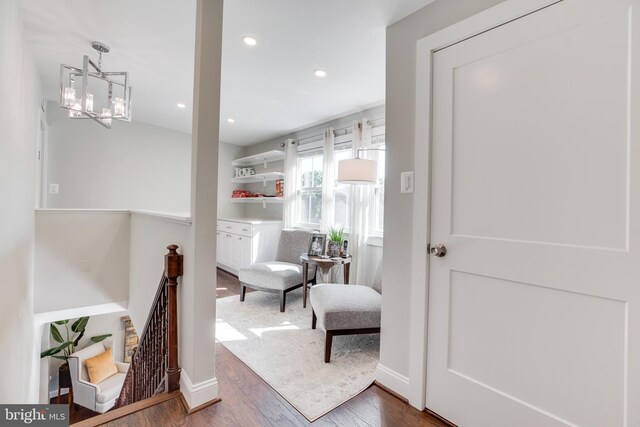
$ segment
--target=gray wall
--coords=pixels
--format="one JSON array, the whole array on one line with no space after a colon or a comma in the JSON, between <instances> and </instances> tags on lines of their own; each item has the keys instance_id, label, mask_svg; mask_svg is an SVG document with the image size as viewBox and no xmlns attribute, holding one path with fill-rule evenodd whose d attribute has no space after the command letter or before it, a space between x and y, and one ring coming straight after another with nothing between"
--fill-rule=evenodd
<instances>
[{"instance_id":1,"label":"gray wall","mask_svg":"<svg viewBox=\"0 0 640 427\"><path fill-rule=\"evenodd\" d=\"M41 91L40 82L32 56L23 37L18 0L5 0L0 3L0 92L4 101L0 110L0 197L2 204L0 211L0 269L2 276L0 303L0 324L5 325L0 330L0 364L2 371L0 382L0 403L38 403L39 364L38 353L33 341L41 336L35 334L33 319L34 219L36 147Z\"/></svg>"},{"instance_id":2,"label":"gray wall","mask_svg":"<svg viewBox=\"0 0 640 427\"><path fill-rule=\"evenodd\" d=\"M68 111L49 101L47 115L49 130L47 165L48 173L45 191L49 189L49 183L57 183L60 187L60 194L47 194L46 208L87 208L140 209L173 212L190 212L191 135L134 121L130 123L114 121L112 129L107 129L91 120L72 120L68 118Z\"/></svg>"},{"instance_id":3,"label":"gray wall","mask_svg":"<svg viewBox=\"0 0 640 427\"><path fill-rule=\"evenodd\" d=\"M384 267L383 280L385 290L382 309L381 364L401 375L408 376L409 366L409 347L411 268L411 259L406 248L411 248L413 233L412 219L413 205L413 194L400 194L400 172L414 170L415 90L416 44L418 40L501 2L503 0L438 0L386 29L387 31L386 60L386 130L387 150L386 155Z\"/></svg>"}]
</instances>

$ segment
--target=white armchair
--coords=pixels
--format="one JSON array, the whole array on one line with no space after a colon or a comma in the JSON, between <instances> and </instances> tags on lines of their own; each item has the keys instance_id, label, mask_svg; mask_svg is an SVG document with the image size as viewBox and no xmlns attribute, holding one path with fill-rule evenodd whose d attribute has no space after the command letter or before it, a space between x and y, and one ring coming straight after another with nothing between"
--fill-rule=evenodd
<instances>
[{"instance_id":1,"label":"white armchair","mask_svg":"<svg viewBox=\"0 0 640 427\"><path fill-rule=\"evenodd\" d=\"M84 361L100 354L112 347L113 341L104 341L89 346L70 355L68 360L73 391L73 402L96 412L103 413L109 410L114 406L122 388L129 367L128 363L114 362L119 372L97 384L90 383L87 370Z\"/></svg>"}]
</instances>

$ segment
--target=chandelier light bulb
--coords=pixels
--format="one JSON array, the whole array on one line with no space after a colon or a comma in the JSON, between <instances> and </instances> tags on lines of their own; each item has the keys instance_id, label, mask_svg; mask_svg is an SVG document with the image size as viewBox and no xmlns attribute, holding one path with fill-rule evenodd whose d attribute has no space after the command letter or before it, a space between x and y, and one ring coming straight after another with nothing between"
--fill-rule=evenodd
<instances>
[{"instance_id":1,"label":"chandelier light bulb","mask_svg":"<svg viewBox=\"0 0 640 427\"><path fill-rule=\"evenodd\" d=\"M89 112L93 112L93 94L87 92L86 97L86 111Z\"/></svg>"},{"instance_id":2,"label":"chandelier light bulb","mask_svg":"<svg viewBox=\"0 0 640 427\"><path fill-rule=\"evenodd\" d=\"M103 108L102 111L102 118L104 122L110 125L112 121L111 118L112 114L111 109L107 108Z\"/></svg>"},{"instance_id":3,"label":"chandelier light bulb","mask_svg":"<svg viewBox=\"0 0 640 427\"><path fill-rule=\"evenodd\" d=\"M125 109L124 100L121 98L114 98L113 101L113 116L116 117L123 117L125 113Z\"/></svg>"},{"instance_id":4,"label":"chandelier light bulb","mask_svg":"<svg viewBox=\"0 0 640 427\"><path fill-rule=\"evenodd\" d=\"M72 107L75 103L75 89L72 85L71 87L65 87L64 92L64 102L65 106L70 107Z\"/></svg>"}]
</instances>

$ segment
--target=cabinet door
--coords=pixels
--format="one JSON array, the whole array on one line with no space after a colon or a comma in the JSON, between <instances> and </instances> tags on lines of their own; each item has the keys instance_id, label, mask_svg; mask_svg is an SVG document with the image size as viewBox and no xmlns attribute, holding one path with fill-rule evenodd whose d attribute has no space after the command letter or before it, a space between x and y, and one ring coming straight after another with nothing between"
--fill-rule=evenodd
<instances>
[{"instance_id":1,"label":"cabinet door","mask_svg":"<svg viewBox=\"0 0 640 427\"><path fill-rule=\"evenodd\" d=\"M247 267L253 264L253 256L252 252L253 244L253 239L249 237L244 236L240 236L240 254L241 252L240 259L240 267Z\"/></svg>"},{"instance_id":2,"label":"cabinet door","mask_svg":"<svg viewBox=\"0 0 640 427\"><path fill-rule=\"evenodd\" d=\"M232 234L221 232L221 248L220 252L219 261L223 264L231 267L232 261L231 263L232 257L231 255L232 251Z\"/></svg>"},{"instance_id":3,"label":"cabinet door","mask_svg":"<svg viewBox=\"0 0 640 427\"><path fill-rule=\"evenodd\" d=\"M216 236L216 260L221 263L222 249L222 241L223 241L222 237L222 233L219 231L217 231Z\"/></svg>"},{"instance_id":4,"label":"cabinet door","mask_svg":"<svg viewBox=\"0 0 640 427\"><path fill-rule=\"evenodd\" d=\"M230 266L237 270L242 267L242 246L243 236L235 235L231 235L231 264Z\"/></svg>"}]
</instances>

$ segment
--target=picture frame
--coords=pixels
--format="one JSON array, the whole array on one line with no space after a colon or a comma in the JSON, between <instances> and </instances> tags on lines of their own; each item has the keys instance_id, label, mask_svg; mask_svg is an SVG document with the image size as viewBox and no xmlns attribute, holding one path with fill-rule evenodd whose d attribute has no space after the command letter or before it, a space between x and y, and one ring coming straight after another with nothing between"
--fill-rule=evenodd
<instances>
[{"instance_id":1,"label":"picture frame","mask_svg":"<svg viewBox=\"0 0 640 427\"><path fill-rule=\"evenodd\" d=\"M309 243L308 252L308 256L325 256L326 238L326 234L320 233L313 233L310 238Z\"/></svg>"}]
</instances>

